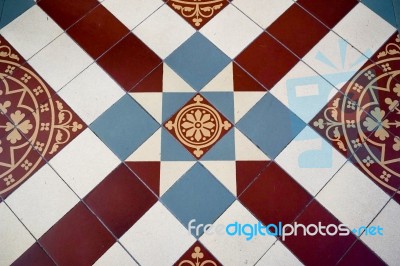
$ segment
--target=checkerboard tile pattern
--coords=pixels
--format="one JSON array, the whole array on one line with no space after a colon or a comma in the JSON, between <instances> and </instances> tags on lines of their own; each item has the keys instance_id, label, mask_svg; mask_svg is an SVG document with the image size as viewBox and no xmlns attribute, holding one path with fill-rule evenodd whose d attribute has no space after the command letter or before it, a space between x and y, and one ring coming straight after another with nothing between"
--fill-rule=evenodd
<instances>
[{"instance_id":1,"label":"checkerboard tile pattern","mask_svg":"<svg viewBox=\"0 0 400 266\"><path fill-rule=\"evenodd\" d=\"M395 223L400 217L400 121L400 37L396 29L398 19L391 1L321 0L165 0L85 0L79 1L57 0L2 0L0 23L0 218L0 234L3 244L0 250L0 265L338 265L398 265L400 232ZM342 235L319 232L287 236L263 234L252 227L272 224L333 225L344 227L349 233ZM385 234L372 236L371 229L381 228Z\"/></svg>"}]
</instances>

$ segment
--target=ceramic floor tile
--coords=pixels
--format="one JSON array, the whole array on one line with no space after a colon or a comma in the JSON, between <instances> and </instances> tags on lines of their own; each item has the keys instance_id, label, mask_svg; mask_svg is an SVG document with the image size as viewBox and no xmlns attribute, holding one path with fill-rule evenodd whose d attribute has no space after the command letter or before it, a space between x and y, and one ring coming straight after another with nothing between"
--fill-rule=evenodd
<instances>
[{"instance_id":1,"label":"ceramic floor tile","mask_svg":"<svg viewBox=\"0 0 400 266\"><path fill-rule=\"evenodd\" d=\"M303 265L293 254L293 253L284 246L280 241L276 241L274 244L267 252L257 263L256 265L262 266L263 265L294 265L292 266L299 265Z\"/></svg>"},{"instance_id":2,"label":"ceramic floor tile","mask_svg":"<svg viewBox=\"0 0 400 266\"><path fill-rule=\"evenodd\" d=\"M0 28L4 27L5 26L11 22L30 8L35 4L35 0L3 0L1 1L0 2L2 15L0 21Z\"/></svg>"},{"instance_id":3,"label":"ceramic floor tile","mask_svg":"<svg viewBox=\"0 0 400 266\"><path fill-rule=\"evenodd\" d=\"M130 31L110 13L106 8L101 5L99 5L91 11L74 25L66 32L93 58L96 59L100 56L125 36ZM107 31L107 35L103 33Z\"/></svg>"},{"instance_id":4,"label":"ceramic floor tile","mask_svg":"<svg viewBox=\"0 0 400 266\"><path fill-rule=\"evenodd\" d=\"M93 265L96 266L106 266L114 264L130 266L136 266L138 265L134 259L125 251L119 243L115 243L111 248L106 251Z\"/></svg>"},{"instance_id":5,"label":"ceramic floor tile","mask_svg":"<svg viewBox=\"0 0 400 266\"><path fill-rule=\"evenodd\" d=\"M380 2L373 0L362 0L361 2L384 19L394 27L398 27L398 25L396 19L395 5L394 1L387 0L379 1Z\"/></svg>"},{"instance_id":6,"label":"ceramic floor tile","mask_svg":"<svg viewBox=\"0 0 400 266\"><path fill-rule=\"evenodd\" d=\"M36 243L33 245L16 260L10 265L16 266L31 265L35 265L40 266L38 265L49 266L54 266L56 265L54 261L49 257L38 243Z\"/></svg>"},{"instance_id":7,"label":"ceramic floor tile","mask_svg":"<svg viewBox=\"0 0 400 266\"><path fill-rule=\"evenodd\" d=\"M373 252L360 240L355 243L342 259L339 261L338 265L353 265L358 263L374 265L386 265L382 259L380 258Z\"/></svg>"},{"instance_id":8,"label":"ceramic floor tile","mask_svg":"<svg viewBox=\"0 0 400 266\"><path fill-rule=\"evenodd\" d=\"M167 6L168 5L191 25L196 29L200 29L202 27L215 16L224 8L228 5L228 1L222 0L216 0L212 1L206 0L198 0L200 1L192 0L183 0L185 1L178 0L164 1L166 2Z\"/></svg>"},{"instance_id":9,"label":"ceramic floor tile","mask_svg":"<svg viewBox=\"0 0 400 266\"><path fill-rule=\"evenodd\" d=\"M200 242L196 242L189 248L185 254L183 254L181 258L173 265L177 266L181 266L186 264L189 265L194 265L198 264L199 265L203 264L205 265L210 264L208 265L218 266L222 265Z\"/></svg>"}]
</instances>

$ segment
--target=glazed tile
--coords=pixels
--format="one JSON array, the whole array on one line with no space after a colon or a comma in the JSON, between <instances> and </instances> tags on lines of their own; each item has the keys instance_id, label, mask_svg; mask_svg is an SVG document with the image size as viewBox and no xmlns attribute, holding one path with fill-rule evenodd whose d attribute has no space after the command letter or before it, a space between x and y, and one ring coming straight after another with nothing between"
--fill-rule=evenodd
<instances>
[{"instance_id":1,"label":"glazed tile","mask_svg":"<svg viewBox=\"0 0 400 266\"><path fill-rule=\"evenodd\" d=\"M220 72L230 61L228 57L205 37L200 33L197 32L193 35L164 60L168 65L190 85L197 91L201 90L204 86Z\"/></svg>"},{"instance_id":2,"label":"glazed tile","mask_svg":"<svg viewBox=\"0 0 400 266\"><path fill-rule=\"evenodd\" d=\"M333 29L336 33L342 37L353 46L362 52L369 49L374 52L395 32L395 28L368 8L363 3L358 3Z\"/></svg>"},{"instance_id":3,"label":"glazed tile","mask_svg":"<svg viewBox=\"0 0 400 266\"><path fill-rule=\"evenodd\" d=\"M205 232L200 238L200 242L224 265L246 265L244 264L254 265L263 255L274 242L276 239L271 236L264 236L256 235L250 240L246 240L246 235L240 235L230 236L226 234L213 234ZM252 225L258 223L258 221L239 201L235 201L214 223L214 226L222 225L226 226L232 223L237 222L241 224L245 224L248 223ZM197 221L193 225L197 225L201 222Z\"/></svg>"},{"instance_id":4,"label":"glazed tile","mask_svg":"<svg viewBox=\"0 0 400 266\"><path fill-rule=\"evenodd\" d=\"M183 18L191 25L196 29L199 29L205 25L209 21L213 18L223 9L228 5L228 1L224 0L217 0L213 1L203 0L195 1L197 0L183 0L185 1L177 0L164 0L166 4Z\"/></svg>"},{"instance_id":5,"label":"glazed tile","mask_svg":"<svg viewBox=\"0 0 400 266\"><path fill-rule=\"evenodd\" d=\"M179 16L168 7L169 6L164 5L156 11L148 18L134 29L133 33L137 36L157 54L160 58L164 59L168 56L191 36L195 33L195 30L189 25ZM157 39L153 37L157 35Z\"/></svg>"},{"instance_id":6,"label":"glazed tile","mask_svg":"<svg viewBox=\"0 0 400 266\"><path fill-rule=\"evenodd\" d=\"M100 66L123 88L127 91L131 90L137 83L158 66L161 62L158 56L143 43L133 34L129 34L114 46L97 61Z\"/></svg>"},{"instance_id":7,"label":"glazed tile","mask_svg":"<svg viewBox=\"0 0 400 266\"><path fill-rule=\"evenodd\" d=\"M26 11L27 10L35 4L34 0L1 0L0 2L1 8L0 10L2 15L0 21L0 28L4 27Z\"/></svg>"},{"instance_id":8,"label":"glazed tile","mask_svg":"<svg viewBox=\"0 0 400 266\"><path fill-rule=\"evenodd\" d=\"M374 265L386 265L384 262L361 241L359 239L351 248L339 262L338 265L353 265L358 263Z\"/></svg>"},{"instance_id":9,"label":"glazed tile","mask_svg":"<svg viewBox=\"0 0 400 266\"><path fill-rule=\"evenodd\" d=\"M109 49L126 35L128 34L129 30L110 13L106 8L101 5L99 5L92 10L85 16L70 28L66 31L69 35L73 39L94 59L96 59ZM107 35L103 33L107 31Z\"/></svg>"},{"instance_id":10,"label":"glazed tile","mask_svg":"<svg viewBox=\"0 0 400 266\"><path fill-rule=\"evenodd\" d=\"M84 198L84 200L95 214L99 217L112 232L115 236L120 237L136 222L137 222L144 213L158 200L146 187L125 165L122 164L111 173L95 188Z\"/></svg>"},{"instance_id":11,"label":"glazed tile","mask_svg":"<svg viewBox=\"0 0 400 266\"><path fill-rule=\"evenodd\" d=\"M86 129L64 149L55 156L49 163L60 176L71 188L81 198L87 194L105 178L113 169L119 165L120 161L94 133L90 129Z\"/></svg>"},{"instance_id":12,"label":"glazed tile","mask_svg":"<svg viewBox=\"0 0 400 266\"><path fill-rule=\"evenodd\" d=\"M280 41L298 56L301 57L305 55L321 38L329 32L329 29L327 28L314 18L298 5L294 4L266 29L270 33ZM307 34L307 38L303 37Z\"/></svg>"},{"instance_id":13,"label":"glazed tile","mask_svg":"<svg viewBox=\"0 0 400 266\"><path fill-rule=\"evenodd\" d=\"M99 2L106 8L120 21L130 30L134 29L138 25L143 21L164 3L160 0L137 0L133 1L129 0L104 0Z\"/></svg>"},{"instance_id":14,"label":"glazed tile","mask_svg":"<svg viewBox=\"0 0 400 266\"><path fill-rule=\"evenodd\" d=\"M82 49L66 34L62 34L42 50L29 59L29 63L46 81L55 91L59 91L64 86L92 63L93 61L86 53L86 52Z\"/></svg>"},{"instance_id":15,"label":"glazed tile","mask_svg":"<svg viewBox=\"0 0 400 266\"><path fill-rule=\"evenodd\" d=\"M265 29L274 21L287 10L290 6L294 4L292 0L255 0L251 1L241 0L235 0L231 3L235 6L260 26Z\"/></svg>"},{"instance_id":16,"label":"glazed tile","mask_svg":"<svg viewBox=\"0 0 400 266\"><path fill-rule=\"evenodd\" d=\"M90 127L94 132L121 160L125 159L135 150L150 136L158 129L159 124L134 101L129 95L125 95L90 125Z\"/></svg>"},{"instance_id":17,"label":"glazed tile","mask_svg":"<svg viewBox=\"0 0 400 266\"><path fill-rule=\"evenodd\" d=\"M178 260L183 253L195 242L195 239L175 217L159 202L158 202L134 225L121 237L120 241L133 256L140 265L171 265ZM149 250L155 250L154 254L152 256L148 256Z\"/></svg>"},{"instance_id":18,"label":"glazed tile","mask_svg":"<svg viewBox=\"0 0 400 266\"><path fill-rule=\"evenodd\" d=\"M27 251L11 264L13 266L21 266L29 264L29 265L42 266L54 266L56 265L53 260L49 257L38 243L36 243L30 247Z\"/></svg>"},{"instance_id":19,"label":"glazed tile","mask_svg":"<svg viewBox=\"0 0 400 266\"><path fill-rule=\"evenodd\" d=\"M100 3L96 0L83 0L78 2L65 0L39 0L38 4L45 12L65 30L71 26L79 20L84 16L91 10Z\"/></svg>"},{"instance_id":20,"label":"glazed tile","mask_svg":"<svg viewBox=\"0 0 400 266\"><path fill-rule=\"evenodd\" d=\"M300 133L279 155L275 160L282 168L286 171L301 185L312 195L316 195L344 164L346 160L346 158L333 148L330 143L325 140L313 130L309 127L305 127Z\"/></svg>"},{"instance_id":21,"label":"glazed tile","mask_svg":"<svg viewBox=\"0 0 400 266\"><path fill-rule=\"evenodd\" d=\"M236 127L258 146L266 154L271 158L275 158L286 146L305 126L304 122L300 119L274 97L269 93L264 96L236 125Z\"/></svg>"},{"instance_id":22,"label":"glazed tile","mask_svg":"<svg viewBox=\"0 0 400 266\"><path fill-rule=\"evenodd\" d=\"M319 0L315 1L311 0L298 0L297 3L330 28L332 28L348 13L358 4L358 0L341 0L332 2L325 0Z\"/></svg>"},{"instance_id":23,"label":"glazed tile","mask_svg":"<svg viewBox=\"0 0 400 266\"><path fill-rule=\"evenodd\" d=\"M191 219L196 219L197 223L208 224L213 223L229 206L234 200L233 195L207 170L199 164L196 164L186 173L162 196L161 200L172 213L179 219L182 224L186 226Z\"/></svg>"},{"instance_id":24,"label":"glazed tile","mask_svg":"<svg viewBox=\"0 0 400 266\"><path fill-rule=\"evenodd\" d=\"M266 33L263 33L240 54L235 59L236 62L247 71L263 85L270 90L299 60L288 50ZM279 58L279 60L271 60L271 58Z\"/></svg>"},{"instance_id":25,"label":"glazed tile","mask_svg":"<svg viewBox=\"0 0 400 266\"><path fill-rule=\"evenodd\" d=\"M115 243L111 248L106 251L93 265L96 266L106 266L114 264L130 266L136 266L138 265L134 259L125 251L119 243Z\"/></svg>"},{"instance_id":26,"label":"glazed tile","mask_svg":"<svg viewBox=\"0 0 400 266\"><path fill-rule=\"evenodd\" d=\"M114 244L115 240L113 237L92 213L88 210L84 204L79 203L39 239L39 243L48 251L50 256L54 259L57 264L65 265L78 264L92 264L110 247Z\"/></svg>"},{"instance_id":27,"label":"glazed tile","mask_svg":"<svg viewBox=\"0 0 400 266\"><path fill-rule=\"evenodd\" d=\"M393 248L398 249L396 244L400 237L397 227L396 219L400 218L400 209L398 203L393 200L391 200L379 214L369 226L380 226L384 228L384 235L377 239L372 236L368 236L365 234L361 236L361 240L382 258L386 264L392 265L397 263L400 258L400 254L397 252L392 252Z\"/></svg>"},{"instance_id":28,"label":"glazed tile","mask_svg":"<svg viewBox=\"0 0 400 266\"><path fill-rule=\"evenodd\" d=\"M47 164L39 170L16 191L5 200L15 213L24 223L27 228L37 240L39 238L70 210L74 205L78 203L79 199L52 169ZM31 207L35 205L35 209Z\"/></svg>"},{"instance_id":29,"label":"glazed tile","mask_svg":"<svg viewBox=\"0 0 400 266\"><path fill-rule=\"evenodd\" d=\"M223 265L204 247L200 242L195 242L182 256L178 261L174 263L175 266L179 266L187 264L192 265L199 264L197 265L206 264L204 265L209 264L215 266L219 266Z\"/></svg>"},{"instance_id":30,"label":"glazed tile","mask_svg":"<svg viewBox=\"0 0 400 266\"><path fill-rule=\"evenodd\" d=\"M200 32L211 41L228 56L233 59L258 36L262 32L262 28L253 23L249 18L232 5L229 5L221 11L217 16L203 27L201 28Z\"/></svg>"},{"instance_id":31,"label":"glazed tile","mask_svg":"<svg viewBox=\"0 0 400 266\"><path fill-rule=\"evenodd\" d=\"M293 253L284 246L280 241L276 241L274 244L267 252L257 263L256 265L262 266L263 265L292 265L294 266L299 265L303 265L293 254Z\"/></svg>"},{"instance_id":32,"label":"glazed tile","mask_svg":"<svg viewBox=\"0 0 400 266\"><path fill-rule=\"evenodd\" d=\"M88 126L101 115L105 111L118 101L118 100L124 96L124 92L115 81L114 81L95 63L93 63L63 88L58 94L82 119ZM97 95L94 98L93 95Z\"/></svg>"},{"instance_id":33,"label":"glazed tile","mask_svg":"<svg viewBox=\"0 0 400 266\"><path fill-rule=\"evenodd\" d=\"M0 216L2 217L0 221L0 233L3 243L8 243L0 251L0 263L3 265L9 265L14 261L26 250L36 241L32 236L26 229L23 225L6 205L3 201L0 205Z\"/></svg>"},{"instance_id":34,"label":"glazed tile","mask_svg":"<svg viewBox=\"0 0 400 266\"><path fill-rule=\"evenodd\" d=\"M24 58L29 59L40 50L64 32L41 8L35 5L5 27L0 30L0 34L6 38L13 46L13 47L19 51ZM29 42L24 41L28 38Z\"/></svg>"}]
</instances>

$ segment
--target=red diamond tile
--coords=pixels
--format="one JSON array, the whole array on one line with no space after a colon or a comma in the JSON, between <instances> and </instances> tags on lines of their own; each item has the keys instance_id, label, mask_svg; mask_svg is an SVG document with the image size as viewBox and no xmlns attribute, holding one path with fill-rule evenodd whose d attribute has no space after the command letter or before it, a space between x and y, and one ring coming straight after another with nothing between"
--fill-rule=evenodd
<instances>
[{"instance_id":1,"label":"red diamond tile","mask_svg":"<svg viewBox=\"0 0 400 266\"><path fill-rule=\"evenodd\" d=\"M17 260L13 262L12 266L22 266L26 265L35 266L49 266L56 265L40 246L38 243L36 243L33 245L20 256Z\"/></svg>"},{"instance_id":2,"label":"red diamond tile","mask_svg":"<svg viewBox=\"0 0 400 266\"><path fill-rule=\"evenodd\" d=\"M309 235L305 236L301 233L296 236L288 236L283 243L290 249L292 253L298 257L305 265L335 265L356 240L355 236L351 234L346 236L341 236L338 234L332 236L317 234L313 236ZM295 222L305 225L306 227L311 224L318 225L320 222L323 227L332 224L339 225L340 223L337 219L316 201L313 201Z\"/></svg>"},{"instance_id":3,"label":"red diamond tile","mask_svg":"<svg viewBox=\"0 0 400 266\"><path fill-rule=\"evenodd\" d=\"M197 241L188 249L174 265L175 266L187 266L191 265L218 266L222 265L201 243Z\"/></svg>"},{"instance_id":4,"label":"red diamond tile","mask_svg":"<svg viewBox=\"0 0 400 266\"><path fill-rule=\"evenodd\" d=\"M157 202L157 198L150 191L125 165L122 164L103 180L84 200L88 205L117 237L121 237L126 231L150 209L153 204Z\"/></svg>"},{"instance_id":5,"label":"red diamond tile","mask_svg":"<svg viewBox=\"0 0 400 266\"><path fill-rule=\"evenodd\" d=\"M378 256L365 245L362 241L358 240L340 261L337 265L344 266L360 265L371 266L375 266L386 265Z\"/></svg>"},{"instance_id":6,"label":"red diamond tile","mask_svg":"<svg viewBox=\"0 0 400 266\"><path fill-rule=\"evenodd\" d=\"M127 91L131 90L134 86L161 63L161 59L141 41L133 34L130 34L112 48L98 60L98 64L107 72Z\"/></svg>"},{"instance_id":7,"label":"red diamond tile","mask_svg":"<svg viewBox=\"0 0 400 266\"><path fill-rule=\"evenodd\" d=\"M93 214L88 210L84 204L78 203L75 207L60 220L38 240L41 244L49 253L58 265L91 265L115 243L115 240L112 236Z\"/></svg>"},{"instance_id":8,"label":"red diamond tile","mask_svg":"<svg viewBox=\"0 0 400 266\"><path fill-rule=\"evenodd\" d=\"M134 172L138 175L138 177L157 195L161 194L160 193L160 169L161 167L160 162L125 162L128 167Z\"/></svg>"},{"instance_id":9,"label":"red diamond tile","mask_svg":"<svg viewBox=\"0 0 400 266\"><path fill-rule=\"evenodd\" d=\"M90 55L95 59L96 59L126 35L130 31L103 6L99 5L82 19L67 31L68 34Z\"/></svg>"},{"instance_id":10,"label":"red diamond tile","mask_svg":"<svg viewBox=\"0 0 400 266\"><path fill-rule=\"evenodd\" d=\"M302 57L316 44L321 40L323 36L329 32L329 29L327 28L309 14L303 9L294 3L290 8L271 25L266 30L273 35L300 57Z\"/></svg>"},{"instance_id":11,"label":"red diamond tile","mask_svg":"<svg viewBox=\"0 0 400 266\"><path fill-rule=\"evenodd\" d=\"M271 163L260 175L243 194L239 196L240 202L252 212L262 223L266 224L282 222L283 224L292 223L294 220L312 199L312 197L297 183L275 163Z\"/></svg>"},{"instance_id":12,"label":"red diamond tile","mask_svg":"<svg viewBox=\"0 0 400 266\"><path fill-rule=\"evenodd\" d=\"M200 158L209 150L232 128L232 124L205 99L201 95L197 94L169 119L167 121L164 126L185 148L197 158Z\"/></svg>"},{"instance_id":13,"label":"red diamond tile","mask_svg":"<svg viewBox=\"0 0 400 266\"><path fill-rule=\"evenodd\" d=\"M197 30L201 28L224 8L228 5L228 0L167 0L167 5L169 6Z\"/></svg>"},{"instance_id":14,"label":"red diamond tile","mask_svg":"<svg viewBox=\"0 0 400 266\"><path fill-rule=\"evenodd\" d=\"M296 2L306 9L324 23L330 28L333 28L352 8L358 4L358 0L338 0L334 1L324 0L299 0Z\"/></svg>"},{"instance_id":15,"label":"red diamond tile","mask_svg":"<svg viewBox=\"0 0 400 266\"><path fill-rule=\"evenodd\" d=\"M288 50L266 33L263 33L234 60L267 88L267 89L271 89L299 60Z\"/></svg>"},{"instance_id":16,"label":"red diamond tile","mask_svg":"<svg viewBox=\"0 0 400 266\"><path fill-rule=\"evenodd\" d=\"M82 0L78 1L62 0L39 0L38 4L47 14L51 16L53 20L57 22L63 29L66 29L76 22L89 12L90 10L100 4L97 0Z\"/></svg>"}]
</instances>

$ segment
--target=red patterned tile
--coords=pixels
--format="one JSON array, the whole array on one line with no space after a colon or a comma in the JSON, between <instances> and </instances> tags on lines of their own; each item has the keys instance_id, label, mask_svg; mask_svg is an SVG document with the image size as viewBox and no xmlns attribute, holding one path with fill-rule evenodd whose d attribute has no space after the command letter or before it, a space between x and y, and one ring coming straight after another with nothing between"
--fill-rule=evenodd
<instances>
[{"instance_id":1,"label":"red patterned tile","mask_svg":"<svg viewBox=\"0 0 400 266\"><path fill-rule=\"evenodd\" d=\"M266 224L282 222L283 224L292 223L294 220L312 199L312 197L297 183L275 163L271 163L239 198L240 202L252 212L262 223Z\"/></svg>"},{"instance_id":2,"label":"red patterned tile","mask_svg":"<svg viewBox=\"0 0 400 266\"><path fill-rule=\"evenodd\" d=\"M205 99L201 95L197 94L163 125L185 148L197 158L200 158L209 150L232 128L232 124Z\"/></svg>"},{"instance_id":3,"label":"red patterned tile","mask_svg":"<svg viewBox=\"0 0 400 266\"><path fill-rule=\"evenodd\" d=\"M247 73L238 65L234 61L233 66L233 73L234 91L265 91L266 89L259 83Z\"/></svg>"},{"instance_id":4,"label":"red patterned tile","mask_svg":"<svg viewBox=\"0 0 400 266\"><path fill-rule=\"evenodd\" d=\"M122 164L103 180L90 194L86 196L84 200L105 224L117 237L121 237L126 231L150 209L153 204L157 202L157 198L150 191L124 164Z\"/></svg>"},{"instance_id":5,"label":"red patterned tile","mask_svg":"<svg viewBox=\"0 0 400 266\"><path fill-rule=\"evenodd\" d=\"M153 70L161 63L161 59L141 41L133 34L129 34L99 59L98 64L107 72L127 91L131 90L135 85Z\"/></svg>"},{"instance_id":6,"label":"red patterned tile","mask_svg":"<svg viewBox=\"0 0 400 266\"><path fill-rule=\"evenodd\" d=\"M35 266L49 266L56 265L40 246L38 243L36 243L33 245L27 250L15 261L10 265L15 266L22 266L26 265Z\"/></svg>"},{"instance_id":7,"label":"red patterned tile","mask_svg":"<svg viewBox=\"0 0 400 266\"><path fill-rule=\"evenodd\" d=\"M64 30L68 28L80 19L85 15L92 9L100 3L96 0L82 0L78 1L60 0L42 0L37 3L48 15L52 17L52 19L60 25Z\"/></svg>"},{"instance_id":8,"label":"red patterned tile","mask_svg":"<svg viewBox=\"0 0 400 266\"><path fill-rule=\"evenodd\" d=\"M322 39L324 35L328 33L330 30L314 18L298 5L294 4L271 25L266 30L273 35L296 54L300 57L302 57L316 44Z\"/></svg>"},{"instance_id":9,"label":"red patterned tile","mask_svg":"<svg viewBox=\"0 0 400 266\"><path fill-rule=\"evenodd\" d=\"M340 261L337 265L344 266L360 265L371 266L375 266L386 265L376 254L365 245L362 241L358 240Z\"/></svg>"},{"instance_id":10,"label":"red patterned tile","mask_svg":"<svg viewBox=\"0 0 400 266\"><path fill-rule=\"evenodd\" d=\"M68 34L90 55L95 59L96 59L124 37L130 31L103 6L99 5L82 19L67 31Z\"/></svg>"},{"instance_id":11,"label":"red patterned tile","mask_svg":"<svg viewBox=\"0 0 400 266\"><path fill-rule=\"evenodd\" d=\"M161 166L160 162L125 162L126 165L135 173L136 173L141 180L157 195L160 195L160 170Z\"/></svg>"},{"instance_id":12,"label":"red patterned tile","mask_svg":"<svg viewBox=\"0 0 400 266\"><path fill-rule=\"evenodd\" d=\"M39 239L39 241L52 257L58 265L91 265L107 251L115 242L114 238L98 220L87 208L83 203L78 203L75 207L60 220L48 231Z\"/></svg>"},{"instance_id":13,"label":"red patterned tile","mask_svg":"<svg viewBox=\"0 0 400 266\"><path fill-rule=\"evenodd\" d=\"M222 265L201 243L197 241L182 255L180 259L178 259L174 266L195 266L199 265L208 266L218 266Z\"/></svg>"},{"instance_id":14,"label":"red patterned tile","mask_svg":"<svg viewBox=\"0 0 400 266\"><path fill-rule=\"evenodd\" d=\"M334 1L324 0L299 0L296 2L306 9L324 23L330 28L332 28L354 7L358 4L358 0L338 0Z\"/></svg>"},{"instance_id":15,"label":"red patterned tile","mask_svg":"<svg viewBox=\"0 0 400 266\"><path fill-rule=\"evenodd\" d=\"M355 236L351 234L346 236L340 236L338 233L332 236L328 235L321 235L319 233L313 236L309 235L305 236L302 234L287 237L283 243L288 247L290 251L306 265L335 265L342 257L345 253L356 240ZM311 224L318 225L320 222L323 227L332 224L338 225L341 223L321 205L317 201L313 201L295 222L307 226Z\"/></svg>"},{"instance_id":16,"label":"red patterned tile","mask_svg":"<svg viewBox=\"0 0 400 266\"><path fill-rule=\"evenodd\" d=\"M267 166L269 162L267 161L236 161L236 177L237 195L240 195L251 183L262 171Z\"/></svg>"},{"instance_id":17,"label":"red patterned tile","mask_svg":"<svg viewBox=\"0 0 400 266\"><path fill-rule=\"evenodd\" d=\"M263 33L238 56L235 61L259 81L268 89L270 89L294 66L299 60L288 50L266 33Z\"/></svg>"},{"instance_id":18,"label":"red patterned tile","mask_svg":"<svg viewBox=\"0 0 400 266\"><path fill-rule=\"evenodd\" d=\"M201 28L224 8L228 5L228 0L167 0L169 1L164 0L168 5L197 30Z\"/></svg>"}]
</instances>

